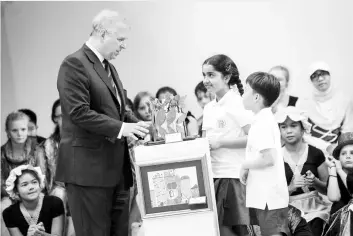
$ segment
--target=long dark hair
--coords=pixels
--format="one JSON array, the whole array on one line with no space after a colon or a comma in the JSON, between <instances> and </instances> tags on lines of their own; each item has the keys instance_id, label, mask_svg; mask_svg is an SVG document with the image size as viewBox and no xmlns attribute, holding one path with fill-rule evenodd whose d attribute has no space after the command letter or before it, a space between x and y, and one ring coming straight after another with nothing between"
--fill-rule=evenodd
<instances>
[{"instance_id":1,"label":"long dark hair","mask_svg":"<svg viewBox=\"0 0 353 236\"><path fill-rule=\"evenodd\" d=\"M51 136L54 140L56 142L60 142L61 137L60 132L60 128L55 119L55 111L57 108L57 107L61 106L60 101L60 99L57 99L53 104L52 109L51 118L54 124L55 124L55 128L53 134Z\"/></svg>"},{"instance_id":2,"label":"long dark hair","mask_svg":"<svg viewBox=\"0 0 353 236\"><path fill-rule=\"evenodd\" d=\"M231 75L229 80L228 85L231 86L236 84L240 95L243 95L244 91L243 86L239 77L239 72L237 67L235 63L227 56L222 54L212 56L204 61L203 65L212 65L216 71L220 72L223 76Z\"/></svg>"},{"instance_id":3,"label":"long dark hair","mask_svg":"<svg viewBox=\"0 0 353 236\"><path fill-rule=\"evenodd\" d=\"M145 91L141 92L139 92L135 97L133 103L133 111L134 111L137 118L141 120L143 120L138 111L139 106L142 99L143 98L147 96L152 97L152 96L149 92Z\"/></svg>"}]
</instances>

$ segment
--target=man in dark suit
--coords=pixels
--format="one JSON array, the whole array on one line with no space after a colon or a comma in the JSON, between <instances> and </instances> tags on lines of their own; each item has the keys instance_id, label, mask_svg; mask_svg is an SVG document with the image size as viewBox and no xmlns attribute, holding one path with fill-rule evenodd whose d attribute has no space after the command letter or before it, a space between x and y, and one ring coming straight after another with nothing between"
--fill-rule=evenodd
<instances>
[{"instance_id":1,"label":"man in dark suit","mask_svg":"<svg viewBox=\"0 0 353 236\"><path fill-rule=\"evenodd\" d=\"M148 124L138 121L132 114L125 111L125 107L127 96L115 67L107 61L115 58L125 46L126 35L124 34L127 28L125 24L119 19L118 13L108 10L103 10L93 19L93 28L90 38L79 50L65 58L61 65L58 76L57 85L60 97L62 112L62 134L59 150L59 156L57 164L56 180L66 183L69 207L77 236L96 236L127 235L128 219L128 201L119 202L124 206L119 210L112 208L121 192L128 189L132 184L132 178L131 165L127 146L126 137L131 137L137 140L137 136L144 137L148 132Z\"/></svg>"}]
</instances>

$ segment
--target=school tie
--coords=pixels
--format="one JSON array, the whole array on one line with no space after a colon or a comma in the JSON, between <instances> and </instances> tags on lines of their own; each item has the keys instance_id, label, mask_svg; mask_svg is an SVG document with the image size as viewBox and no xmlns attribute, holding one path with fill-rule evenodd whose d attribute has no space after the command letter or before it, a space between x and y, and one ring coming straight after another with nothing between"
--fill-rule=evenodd
<instances>
[{"instance_id":1,"label":"school tie","mask_svg":"<svg viewBox=\"0 0 353 236\"><path fill-rule=\"evenodd\" d=\"M109 78L113 88L114 88L114 94L116 97L118 101L118 108L119 112L121 111L120 108L121 101L118 91L117 87L112 76L110 68L109 63L106 59L103 60L105 71L107 72L108 78Z\"/></svg>"}]
</instances>

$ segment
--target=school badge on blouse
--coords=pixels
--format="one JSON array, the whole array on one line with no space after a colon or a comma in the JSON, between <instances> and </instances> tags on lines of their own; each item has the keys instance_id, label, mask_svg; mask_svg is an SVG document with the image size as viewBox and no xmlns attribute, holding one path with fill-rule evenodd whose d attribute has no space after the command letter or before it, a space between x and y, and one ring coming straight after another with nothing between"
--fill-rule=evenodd
<instances>
[{"instance_id":1,"label":"school badge on blouse","mask_svg":"<svg viewBox=\"0 0 353 236\"><path fill-rule=\"evenodd\" d=\"M226 126L226 121L224 120L217 120L217 127L220 128L225 128Z\"/></svg>"}]
</instances>

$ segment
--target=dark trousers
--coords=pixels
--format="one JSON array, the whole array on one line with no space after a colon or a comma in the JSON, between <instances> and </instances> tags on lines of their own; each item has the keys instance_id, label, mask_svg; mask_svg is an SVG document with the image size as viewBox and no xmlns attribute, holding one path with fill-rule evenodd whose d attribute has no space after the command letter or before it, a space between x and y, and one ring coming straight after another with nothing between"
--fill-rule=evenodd
<instances>
[{"instance_id":1,"label":"dark trousers","mask_svg":"<svg viewBox=\"0 0 353 236\"><path fill-rule=\"evenodd\" d=\"M76 236L127 236L129 228L128 224L129 220L129 207L128 202L129 198L129 194L127 190L125 190L124 185L119 185L115 187L108 188L102 187L93 187L81 186L73 184L66 184L69 206L75 230Z\"/></svg>"}]
</instances>

